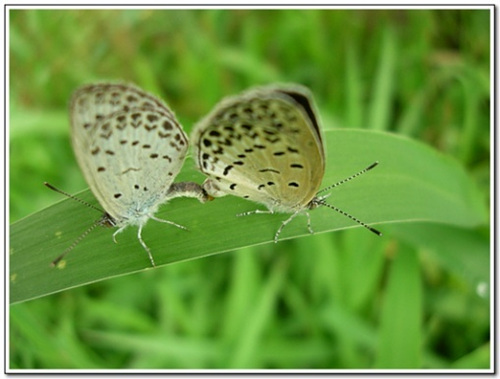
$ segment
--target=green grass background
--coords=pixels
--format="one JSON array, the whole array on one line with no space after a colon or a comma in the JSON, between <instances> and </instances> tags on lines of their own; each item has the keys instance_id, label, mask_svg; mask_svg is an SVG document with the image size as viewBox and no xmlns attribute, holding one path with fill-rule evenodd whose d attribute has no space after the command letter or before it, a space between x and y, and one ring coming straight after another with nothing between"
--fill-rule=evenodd
<instances>
[{"instance_id":1,"label":"green grass background","mask_svg":"<svg viewBox=\"0 0 500 379\"><path fill-rule=\"evenodd\" d=\"M490 16L488 10L126 10L14 10L10 12L10 126L9 187L10 222L15 224L62 199L41 184L46 180L72 194L88 188L77 166L69 143L68 100L75 88L87 82L117 80L132 82L165 99L187 131L222 98L254 85L273 82L299 82L311 88L318 104L325 129L348 128L390 132L423 142L460 165L480 192L479 198L485 213L489 206L490 106L489 100ZM381 224L385 237L379 238L360 228L247 247L243 249L114 278L10 306L9 368L167 369L174 368L364 369L375 368L447 369L490 368L489 227L486 220L477 227L425 223ZM358 192L363 184L361 180L346 186ZM52 235L51 220L46 220L43 231ZM71 253L84 260L85 247ZM81 211L90 223L96 218L88 211ZM124 233L133 241L134 229ZM244 200L233 199L230 204L244 204ZM59 253L47 255L47 264ZM429 176L438 169L430 164ZM331 218L342 217L332 211Z\"/></svg>"}]
</instances>

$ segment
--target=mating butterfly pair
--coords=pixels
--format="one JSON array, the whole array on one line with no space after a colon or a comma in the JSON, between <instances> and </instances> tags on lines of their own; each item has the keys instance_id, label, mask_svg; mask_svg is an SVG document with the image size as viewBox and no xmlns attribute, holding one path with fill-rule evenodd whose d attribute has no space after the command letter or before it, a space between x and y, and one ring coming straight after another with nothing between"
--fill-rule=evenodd
<instances>
[{"instance_id":1,"label":"mating butterfly pair","mask_svg":"<svg viewBox=\"0 0 500 379\"><path fill-rule=\"evenodd\" d=\"M129 225L138 225L138 239L148 254L151 264L156 266L151 251L142 239L142 229L149 219L170 224L185 229L182 225L153 216L160 205L176 197L193 197L203 202L215 197L231 194L263 204L269 209L243 213L287 213L292 214L281 224L274 237L276 243L284 226L300 213L306 213L308 220L308 227L312 234L308 210L323 205L332 208L379 235L378 231L330 204L325 202L326 197L318 195L375 167L377 162L343 181L319 191L325 170L325 154L318 116L310 93L305 87L294 85L260 87L223 100L205 117L195 125L191 137L196 165L209 178L201 185L191 182L172 183L182 167L189 146L188 138L172 112L161 100L133 86L120 84L95 84L79 88L73 96L70 109L72 143L78 163L91 190L105 211L104 215L54 261L54 266L87 234L98 225L117 226L118 230L113 235L113 239Z\"/></svg>"}]
</instances>

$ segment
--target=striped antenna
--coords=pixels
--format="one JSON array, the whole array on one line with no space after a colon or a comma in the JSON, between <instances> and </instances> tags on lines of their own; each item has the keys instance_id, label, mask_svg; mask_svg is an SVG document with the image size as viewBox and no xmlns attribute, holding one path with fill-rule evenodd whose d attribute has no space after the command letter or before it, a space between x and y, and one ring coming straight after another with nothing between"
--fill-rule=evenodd
<instances>
[{"instance_id":1,"label":"striped antenna","mask_svg":"<svg viewBox=\"0 0 500 379\"><path fill-rule=\"evenodd\" d=\"M347 182L363 174L377 166L379 162L375 160L375 162L371 164L371 165L355 174L336 183L317 192L317 194L327 191L331 189Z\"/></svg>"},{"instance_id":2,"label":"striped antenna","mask_svg":"<svg viewBox=\"0 0 500 379\"><path fill-rule=\"evenodd\" d=\"M96 221L82 234L67 248L55 259L51 262L51 266L54 267L72 250L77 246L80 241L84 238L94 229L99 225L108 226L114 226L114 220L108 214L104 212L100 209L93 205L85 201L70 194L55 187L47 182L44 182L44 185L50 189L78 202L86 206L99 212L104 214L100 219Z\"/></svg>"},{"instance_id":3,"label":"striped antenna","mask_svg":"<svg viewBox=\"0 0 500 379\"><path fill-rule=\"evenodd\" d=\"M325 198L329 195L321 197L317 197L315 201L316 205L320 205L325 206L336 211L341 214L345 216L379 236L383 236L381 232L374 228L361 221L355 217L338 208L337 207L325 202ZM379 161L376 161L369 166L355 174L319 191L317 194L327 191L331 189L347 182L367 172L378 165Z\"/></svg>"},{"instance_id":4,"label":"striped antenna","mask_svg":"<svg viewBox=\"0 0 500 379\"><path fill-rule=\"evenodd\" d=\"M100 209L89 203L70 194L66 192L55 187L49 183L44 181L44 185L50 189L78 202L101 213L105 213Z\"/></svg>"},{"instance_id":5,"label":"striped antenna","mask_svg":"<svg viewBox=\"0 0 500 379\"><path fill-rule=\"evenodd\" d=\"M63 251L64 252L51 262L51 267L56 267L59 262L72 250L77 246L80 241L84 238L94 229L99 225L104 225L106 214L104 217L96 221L82 234L67 248Z\"/></svg>"}]
</instances>

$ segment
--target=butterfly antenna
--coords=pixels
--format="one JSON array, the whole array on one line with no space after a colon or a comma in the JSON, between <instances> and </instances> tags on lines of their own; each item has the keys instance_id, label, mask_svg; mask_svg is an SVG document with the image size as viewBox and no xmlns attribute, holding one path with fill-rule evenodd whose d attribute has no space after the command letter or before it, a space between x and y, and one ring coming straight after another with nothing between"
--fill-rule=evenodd
<instances>
[{"instance_id":1,"label":"butterfly antenna","mask_svg":"<svg viewBox=\"0 0 500 379\"><path fill-rule=\"evenodd\" d=\"M360 225L364 227L369 230L375 234L382 237L382 233L374 228L366 224L355 217L334 206L330 204L325 202L324 200L320 200L317 205L322 205L334 210L343 215L354 221Z\"/></svg>"},{"instance_id":2,"label":"butterfly antenna","mask_svg":"<svg viewBox=\"0 0 500 379\"><path fill-rule=\"evenodd\" d=\"M376 161L366 168L353 175L338 182L334 184L319 191L318 192L317 194L327 191L331 189L347 182L365 173L378 165L379 161Z\"/></svg>"},{"instance_id":3,"label":"butterfly antenna","mask_svg":"<svg viewBox=\"0 0 500 379\"><path fill-rule=\"evenodd\" d=\"M44 185L50 189L76 201L88 207L98 211L98 212L102 213L104 212L100 209L89 203L70 194L66 192L55 187L47 182L44 182Z\"/></svg>"},{"instance_id":4,"label":"butterfly antenna","mask_svg":"<svg viewBox=\"0 0 500 379\"><path fill-rule=\"evenodd\" d=\"M64 251L64 252L51 262L51 267L56 267L59 262L72 250L77 246L79 242L83 239L94 229L99 225L103 225L104 218L103 218L96 221L83 233L67 248Z\"/></svg>"}]
</instances>

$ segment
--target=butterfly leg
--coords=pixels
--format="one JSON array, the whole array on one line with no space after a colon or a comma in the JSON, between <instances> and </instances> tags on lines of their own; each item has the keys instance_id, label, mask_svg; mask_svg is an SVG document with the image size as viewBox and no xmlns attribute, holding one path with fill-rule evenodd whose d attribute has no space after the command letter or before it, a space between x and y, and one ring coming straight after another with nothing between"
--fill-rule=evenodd
<instances>
[{"instance_id":1,"label":"butterfly leg","mask_svg":"<svg viewBox=\"0 0 500 379\"><path fill-rule=\"evenodd\" d=\"M258 210L244 212L236 215L238 217L245 216L253 214L274 214L274 212L269 210L262 210L256 209Z\"/></svg>"},{"instance_id":2,"label":"butterfly leg","mask_svg":"<svg viewBox=\"0 0 500 379\"><path fill-rule=\"evenodd\" d=\"M127 226L122 226L124 227L120 227L116 232L114 232L112 237L115 244L116 242L117 244L116 235L122 232L126 227Z\"/></svg>"},{"instance_id":3,"label":"butterfly leg","mask_svg":"<svg viewBox=\"0 0 500 379\"><path fill-rule=\"evenodd\" d=\"M274 238L274 242L276 243L278 242L278 238L284 227L297 216L300 212L300 210L295 212L289 217L289 218L282 222L281 226L279 228L276 233Z\"/></svg>"},{"instance_id":4,"label":"butterfly leg","mask_svg":"<svg viewBox=\"0 0 500 379\"><path fill-rule=\"evenodd\" d=\"M150 217L150 218L156 221L164 223L170 224L184 230L188 230L187 228L174 222L167 220L157 218L153 216Z\"/></svg>"},{"instance_id":5,"label":"butterfly leg","mask_svg":"<svg viewBox=\"0 0 500 379\"><path fill-rule=\"evenodd\" d=\"M307 217L307 226L310 233L310 234L314 234L314 232L311 226L311 220L309 212L305 212L305 214Z\"/></svg>"},{"instance_id":6,"label":"butterfly leg","mask_svg":"<svg viewBox=\"0 0 500 379\"><path fill-rule=\"evenodd\" d=\"M150 261L153 267L155 267L155 263L151 252L149 248L145 243L142 238L142 225L140 225L138 229L138 238L141 244L148 254Z\"/></svg>"}]
</instances>

